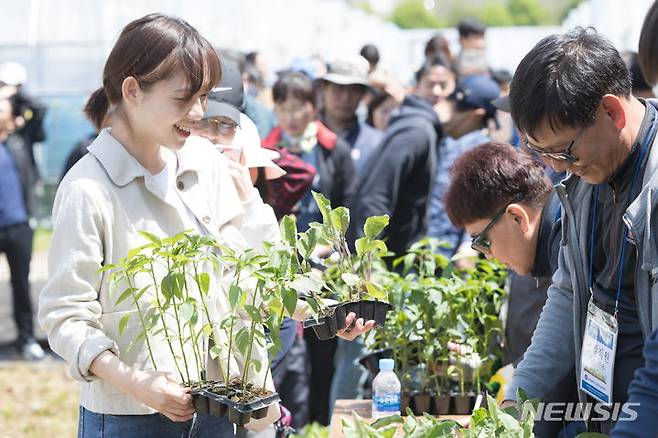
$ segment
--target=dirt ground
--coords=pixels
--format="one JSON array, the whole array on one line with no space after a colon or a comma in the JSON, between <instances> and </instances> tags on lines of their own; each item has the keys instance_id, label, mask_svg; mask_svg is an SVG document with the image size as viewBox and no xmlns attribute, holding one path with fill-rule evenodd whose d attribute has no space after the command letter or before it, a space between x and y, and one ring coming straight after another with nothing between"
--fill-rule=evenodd
<instances>
[{"instance_id":1,"label":"dirt ground","mask_svg":"<svg viewBox=\"0 0 658 438\"><path fill-rule=\"evenodd\" d=\"M66 375L66 365L61 361L49 358L39 363L30 363L18 361L0 361L0 438L14 438L75 437L77 433L78 403L78 385Z\"/></svg>"}]
</instances>

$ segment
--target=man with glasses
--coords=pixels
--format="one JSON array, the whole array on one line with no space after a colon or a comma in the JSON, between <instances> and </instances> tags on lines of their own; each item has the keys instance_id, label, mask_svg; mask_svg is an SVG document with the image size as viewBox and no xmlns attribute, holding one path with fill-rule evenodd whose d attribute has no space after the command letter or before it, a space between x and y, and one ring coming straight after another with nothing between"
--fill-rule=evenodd
<instances>
[{"instance_id":1,"label":"man with glasses","mask_svg":"<svg viewBox=\"0 0 658 438\"><path fill-rule=\"evenodd\" d=\"M546 290L557 267L560 237L559 202L552 189L551 182L541 164L525 153L507 144L495 143L485 143L467 151L456 160L452 168L451 181L444 198L447 215L456 227L463 228L472 236L472 248L489 258L497 258L520 276L532 275L536 280L537 288L531 292L515 293L510 291L505 333L506 356L515 366L519 362L528 346L546 299ZM576 402L575 370L572 369L552 391L546 393L541 399L545 402ZM539 421L535 425L534 433L541 437L556 437L564 425L564 421L546 422ZM572 428L582 426L573 424Z\"/></svg>"},{"instance_id":2,"label":"man with glasses","mask_svg":"<svg viewBox=\"0 0 658 438\"><path fill-rule=\"evenodd\" d=\"M561 203L563 229L558 268L530 346L516 370L506 398L512 400L517 388L523 388L529 396L542 398L567 373L575 367L580 402L626 403L629 384L635 371L643 364L642 351L644 340L658 325L658 281L658 244L654 236L657 218L653 217L658 201L654 194L658 183L658 152L654 151L658 113L653 103L632 97L630 76L620 55L611 43L591 29L577 28L564 35L552 35L541 40L521 61L511 84L510 101L514 121L524 135L527 147L537 153L555 170L569 172L569 177L556 187ZM593 415L588 424L590 430L609 432L615 420Z\"/></svg>"},{"instance_id":3,"label":"man with glasses","mask_svg":"<svg viewBox=\"0 0 658 438\"><path fill-rule=\"evenodd\" d=\"M222 63L222 75L220 83L208 93L208 106L202 120L198 121L194 127L206 138L215 144L222 145L230 145L235 135L237 129L240 123L240 115L244 105L244 94L242 80L237 66L227 60Z\"/></svg>"}]
</instances>

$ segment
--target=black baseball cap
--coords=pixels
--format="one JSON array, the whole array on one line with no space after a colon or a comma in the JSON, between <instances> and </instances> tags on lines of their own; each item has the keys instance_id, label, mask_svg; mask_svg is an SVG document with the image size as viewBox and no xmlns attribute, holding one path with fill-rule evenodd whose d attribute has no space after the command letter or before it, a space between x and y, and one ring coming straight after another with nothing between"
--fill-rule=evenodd
<instances>
[{"instance_id":1,"label":"black baseball cap","mask_svg":"<svg viewBox=\"0 0 658 438\"><path fill-rule=\"evenodd\" d=\"M240 114L244 104L244 94L242 78L239 70L236 64L225 59L221 61L221 80L208 94L208 107L203 117L205 119L216 117L227 117L239 125L240 123Z\"/></svg>"},{"instance_id":2,"label":"black baseball cap","mask_svg":"<svg viewBox=\"0 0 658 438\"><path fill-rule=\"evenodd\" d=\"M493 101L500 97L500 88L496 82L490 77L483 75L473 75L465 77L458 82L453 98L457 103L457 109L462 111L470 109L479 108L485 109L487 118L493 119L497 122L495 115L496 111Z\"/></svg>"}]
</instances>

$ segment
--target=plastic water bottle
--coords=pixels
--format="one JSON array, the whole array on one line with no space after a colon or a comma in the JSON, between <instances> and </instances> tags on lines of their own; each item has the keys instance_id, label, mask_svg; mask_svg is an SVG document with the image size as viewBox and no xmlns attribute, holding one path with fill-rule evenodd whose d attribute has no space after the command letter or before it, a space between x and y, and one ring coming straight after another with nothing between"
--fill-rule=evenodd
<instances>
[{"instance_id":1,"label":"plastic water bottle","mask_svg":"<svg viewBox=\"0 0 658 438\"><path fill-rule=\"evenodd\" d=\"M379 359L379 366L380 371L375 377L372 384L373 397L372 400L372 418L379 418L392 415L400 414L400 406L401 384L397 376L394 371L394 359Z\"/></svg>"}]
</instances>

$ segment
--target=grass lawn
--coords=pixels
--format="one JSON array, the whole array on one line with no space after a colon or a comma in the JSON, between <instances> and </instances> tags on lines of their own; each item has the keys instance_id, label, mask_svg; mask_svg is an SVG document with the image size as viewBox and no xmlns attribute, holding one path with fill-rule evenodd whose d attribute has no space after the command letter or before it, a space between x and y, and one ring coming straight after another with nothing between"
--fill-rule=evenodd
<instances>
[{"instance_id":1,"label":"grass lawn","mask_svg":"<svg viewBox=\"0 0 658 438\"><path fill-rule=\"evenodd\" d=\"M47 360L37 364L15 361L0 362L0 438L75 437L77 432L78 404L78 384L66 376L66 366L62 361Z\"/></svg>"},{"instance_id":2,"label":"grass lawn","mask_svg":"<svg viewBox=\"0 0 658 438\"><path fill-rule=\"evenodd\" d=\"M52 230L43 228L37 228L34 233L33 246L33 251L40 252L47 251L49 246L52 235Z\"/></svg>"}]
</instances>

